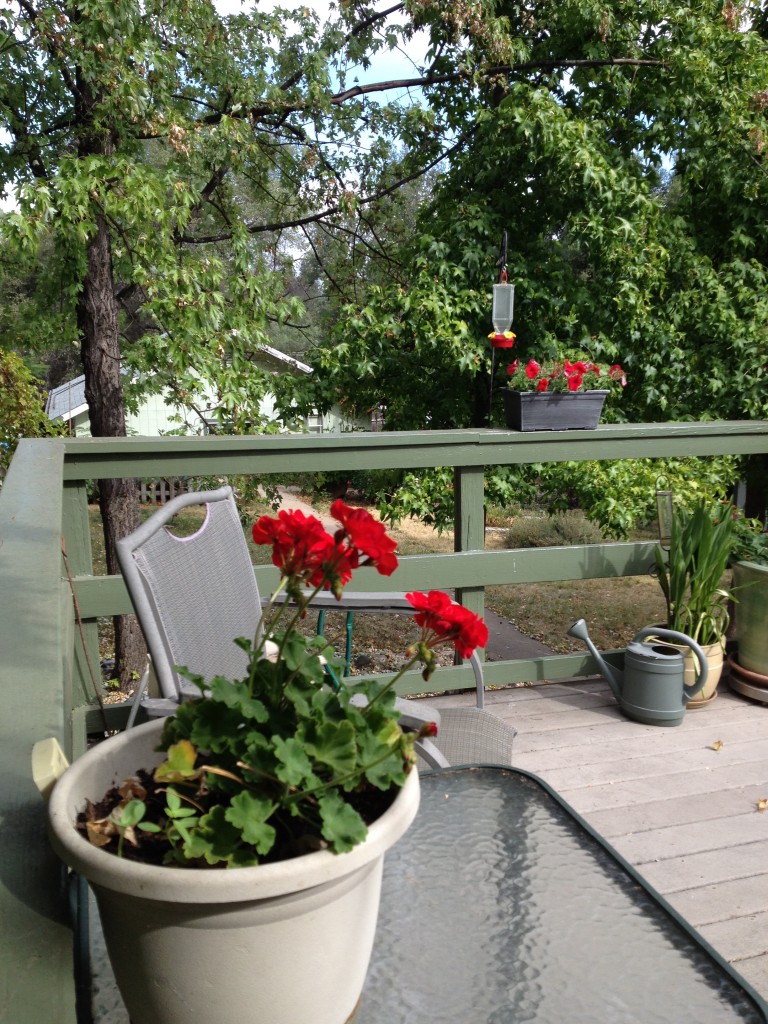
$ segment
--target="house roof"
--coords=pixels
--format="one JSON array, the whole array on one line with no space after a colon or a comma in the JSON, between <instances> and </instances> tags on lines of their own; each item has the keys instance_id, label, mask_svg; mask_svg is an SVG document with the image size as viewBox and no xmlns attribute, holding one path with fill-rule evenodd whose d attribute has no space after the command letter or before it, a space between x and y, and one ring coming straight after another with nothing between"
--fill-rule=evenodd
<instances>
[{"instance_id":1,"label":"house roof","mask_svg":"<svg viewBox=\"0 0 768 1024\"><path fill-rule=\"evenodd\" d=\"M51 420L62 419L71 419L88 409L85 397L85 376L81 375L49 391L45 407L45 412Z\"/></svg>"},{"instance_id":2,"label":"house roof","mask_svg":"<svg viewBox=\"0 0 768 1024\"><path fill-rule=\"evenodd\" d=\"M304 363L269 345L263 345L259 347L259 351L282 363L287 365L303 373L308 374L312 372L311 367Z\"/></svg>"},{"instance_id":3,"label":"house roof","mask_svg":"<svg viewBox=\"0 0 768 1024\"><path fill-rule=\"evenodd\" d=\"M46 413L51 420L62 419L69 420L83 412L87 412L88 408L85 396L85 378L83 374L49 391L45 407ZM280 363L299 372L308 374L312 372L310 366L268 345L262 345L259 350L263 354Z\"/></svg>"}]
</instances>

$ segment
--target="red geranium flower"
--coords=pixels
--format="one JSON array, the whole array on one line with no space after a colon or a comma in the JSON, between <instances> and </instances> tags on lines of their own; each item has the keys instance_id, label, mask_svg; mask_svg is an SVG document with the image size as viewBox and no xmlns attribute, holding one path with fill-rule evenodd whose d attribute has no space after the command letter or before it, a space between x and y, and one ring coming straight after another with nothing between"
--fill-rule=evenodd
<instances>
[{"instance_id":1,"label":"red geranium flower","mask_svg":"<svg viewBox=\"0 0 768 1024\"><path fill-rule=\"evenodd\" d=\"M406 594L406 598L417 611L414 621L424 629L436 633L441 634L450 628L450 623L445 614L452 604L451 600L445 592L432 590L427 594L420 592L414 592Z\"/></svg>"},{"instance_id":2,"label":"red geranium flower","mask_svg":"<svg viewBox=\"0 0 768 1024\"><path fill-rule=\"evenodd\" d=\"M565 374L569 376L573 374L582 375L587 372L590 365L578 360L576 363L570 363L568 359L564 359Z\"/></svg>"},{"instance_id":3,"label":"red geranium flower","mask_svg":"<svg viewBox=\"0 0 768 1024\"><path fill-rule=\"evenodd\" d=\"M545 378L537 382L537 389L539 392L543 392L547 390L549 381Z\"/></svg>"},{"instance_id":4,"label":"red geranium flower","mask_svg":"<svg viewBox=\"0 0 768 1024\"><path fill-rule=\"evenodd\" d=\"M539 373L541 368L539 363L535 360L531 359L528 363L525 369L526 375L529 379L533 380Z\"/></svg>"},{"instance_id":5,"label":"red geranium flower","mask_svg":"<svg viewBox=\"0 0 768 1024\"><path fill-rule=\"evenodd\" d=\"M374 566L381 575L392 575L398 564L398 559L394 553L397 546L396 542L387 535L385 526L375 519L367 510L348 506L338 498L331 506L331 515L342 524L342 530L338 531L336 536L337 542L346 536L352 546L363 558L358 564Z\"/></svg>"},{"instance_id":6,"label":"red geranium flower","mask_svg":"<svg viewBox=\"0 0 768 1024\"><path fill-rule=\"evenodd\" d=\"M314 516L307 516L299 510L281 510L276 518L265 516L260 517L251 529L255 544L272 544L272 563L279 568L282 576L295 576L317 587L322 581L322 565L331 555L334 545L333 539L328 535L319 519Z\"/></svg>"},{"instance_id":7,"label":"red geranium flower","mask_svg":"<svg viewBox=\"0 0 768 1024\"><path fill-rule=\"evenodd\" d=\"M440 643L450 641L462 657L469 657L478 646L485 646L488 638L488 630L481 618L462 606L454 602L442 591L431 591L427 594L416 592L407 594L406 598L417 611L414 621L423 628L425 640L430 648Z\"/></svg>"},{"instance_id":8,"label":"red geranium flower","mask_svg":"<svg viewBox=\"0 0 768 1024\"><path fill-rule=\"evenodd\" d=\"M512 375L517 371L519 363L519 359L515 359L512 363L508 365L506 371L508 375Z\"/></svg>"},{"instance_id":9,"label":"red geranium flower","mask_svg":"<svg viewBox=\"0 0 768 1024\"><path fill-rule=\"evenodd\" d=\"M582 374L577 373L571 373L568 378L568 387L569 391L577 391L581 387L583 380Z\"/></svg>"}]
</instances>

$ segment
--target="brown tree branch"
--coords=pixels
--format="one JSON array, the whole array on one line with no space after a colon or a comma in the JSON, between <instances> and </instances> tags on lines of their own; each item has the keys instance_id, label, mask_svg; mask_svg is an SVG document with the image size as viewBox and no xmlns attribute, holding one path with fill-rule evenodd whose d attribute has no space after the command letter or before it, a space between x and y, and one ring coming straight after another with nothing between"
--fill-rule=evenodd
<instances>
[{"instance_id":1,"label":"brown tree branch","mask_svg":"<svg viewBox=\"0 0 768 1024\"><path fill-rule=\"evenodd\" d=\"M547 71L562 69L589 67L662 67L666 62L656 59L632 58L608 58L574 59L565 58L522 62L514 65L498 65L485 69L480 73L483 78L540 70ZM330 106L340 106L354 98L394 90L418 89L432 86L472 81L476 73L468 71L455 71L437 75L432 73L414 78L395 79L365 84L360 84L332 95L329 100ZM309 101L302 100L291 103L271 103L251 108L242 115L255 121L276 114L283 116L309 109ZM204 124L218 124L224 114L218 112L203 119ZM230 110L227 116L234 116Z\"/></svg>"},{"instance_id":2,"label":"brown tree branch","mask_svg":"<svg viewBox=\"0 0 768 1024\"><path fill-rule=\"evenodd\" d=\"M460 148L466 140L468 134L472 134L474 127L454 144L426 165L379 191L358 200L358 205L367 205L377 201L395 192L402 186L420 177ZM317 212L293 220L264 224L254 224L246 225L246 230L253 234L263 233L303 226L321 221L344 211L341 204L335 204ZM189 244L205 244L226 241L231 237L231 233L220 233L215 235L197 236L182 235L180 241Z\"/></svg>"}]
</instances>

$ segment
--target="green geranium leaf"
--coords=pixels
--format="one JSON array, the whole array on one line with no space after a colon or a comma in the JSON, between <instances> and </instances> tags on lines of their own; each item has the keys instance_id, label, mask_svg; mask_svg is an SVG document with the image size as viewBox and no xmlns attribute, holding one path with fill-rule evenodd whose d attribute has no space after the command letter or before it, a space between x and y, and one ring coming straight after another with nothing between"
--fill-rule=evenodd
<instances>
[{"instance_id":1,"label":"green geranium leaf","mask_svg":"<svg viewBox=\"0 0 768 1024\"><path fill-rule=\"evenodd\" d=\"M324 676L324 670L318 654L326 648L326 642L321 638L316 637L308 639L297 633L291 633L283 642L283 658L289 670L293 673L299 671L307 679L319 684L323 682Z\"/></svg>"},{"instance_id":2,"label":"green geranium leaf","mask_svg":"<svg viewBox=\"0 0 768 1024\"><path fill-rule=\"evenodd\" d=\"M281 781L292 787L298 787L306 784L310 789L321 782L314 773L312 763L305 750L303 744L294 737L286 740L276 735L273 739L274 752L278 760L276 774Z\"/></svg>"},{"instance_id":3,"label":"green geranium leaf","mask_svg":"<svg viewBox=\"0 0 768 1024\"><path fill-rule=\"evenodd\" d=\"M311 727L305 731L303 739L308 753L318 761L329 767L338 775L345 775L354 770L357 764L357 747L354 727L348 720L338 722L324 721L318 726Z\"/></svg>"},{"instance_id":4,"label":"green geranium leaf","mask_svg":"<svg viewBox=\"0 0 768 1024\"><path fill-rule=\"evenodd\" d=\"M298 674L284 688L285 697L293 704L298 714L303 717L309 717L311 713L313 696L317 688L317 683Z\"/></svg>"},{"instance_id":5,"label":"green geranium leaf","mask_svg":"<svg viewBox=\"0 0 768 1024\"><path fill-rule=\"evenodd\" d=\"M259 723L267 722L268 716L267 709L261 700L251 696L247 682L242 681L232 682L220 677L216 677L211 684L211 695L227 707L240 712L244 718L253 720Z\"/></svg>"},{"instance_id":6,"label":"green geranium leaf","mask_svg":"<svg viewBox=\"0 0 768 1024\"><path fill-rule=\"evenodd\" d=\"M228 749L232 739L238 736L241 720L240 716L236 710L226 706L217 700L204 699L188 705L195 710L190 713L191 720L190 739L201 750L219 753ZM187 705L182 704L179 711L183 710Z\"/></svg>"},{"instance_id":7,"label":"green geranium leaf","mask_svg":"<svg viewBox=\"0 0 768 1024\"><path fill-rule=\"evenodd\" d=\"M199 827L185 838L184 853L188 860L204 860L209 864L232 863L241 842L241 831L226 820L226 809L220 805L216 805L200 819Z\"/></svg>"},{"instance_id":8,"label":"green geranium leaf","mask_svg":"<svg viewBox=\"0 0 768 1024\"><path fill-rule=\"evenodd\" d=\"M260 854L267 854L275 843L276 829L267 823L276 806L273 801L257 797L248 791L240 793L232 799L230 806L225 813L226 820L241 832L243 840L255 847Z\"/></svg>"},{"instance_id":9,"label":"green geranium leaf","mask_svg":"<svg viewBox=\"0 0 768 1024\"><path fill-rule=\"evenodd\" d=\"M364 840L367 834L367 827L358 812L348 804L338 792L332 791L323 794L317 799L322 822L322 835L329 843L334 851L338 853L349 851L356 845Z\"/></svg>"},{"instance_id":10,"label":"green geranium leaf","mask_svg":"<svg viewBox=\"0 0 768 1024\"><path fill-rule=\"evenodd\" d=\"M388 734L381 735L367 734L359 738L361 763L368 766L365 770L365 777L371 784L384 791L394 786L403 786L406 776L405 768L406 755L401 746L402 732L395 726L396 733L393 742Z\"/></svg>"}]
</instances>

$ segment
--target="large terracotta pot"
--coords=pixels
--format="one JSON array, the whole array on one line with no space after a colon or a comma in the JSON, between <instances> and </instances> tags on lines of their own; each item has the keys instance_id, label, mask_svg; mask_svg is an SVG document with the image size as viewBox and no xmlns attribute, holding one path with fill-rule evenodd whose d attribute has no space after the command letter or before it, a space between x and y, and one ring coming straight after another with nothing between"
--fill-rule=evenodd
<instances>
[{"instance_id":1,"label":"large terracotta pot","mask_svg":"<svg viewBox=\"0 0 768 1024\"><path fill-rule=\"evenodd\" d=\"M73 822L87 799L99 800L113 783L159 763L163 756L155 751L164 722L159 720L135 728L96 746L73 764L56 784L48 807L52 844L65 863L88 879L96 896L108 951L119 988L133 1024L330 1024L343 1024L353 1014L364 983L375 933L384 852L404 833L416 815L419 799L418 773L414 770L391 807L371 826L366 841L343 855L322 851L278 863L245 868L204 870L153 866L125 860L94 847L75 831Z\"/></svg>"}]
</instances>

